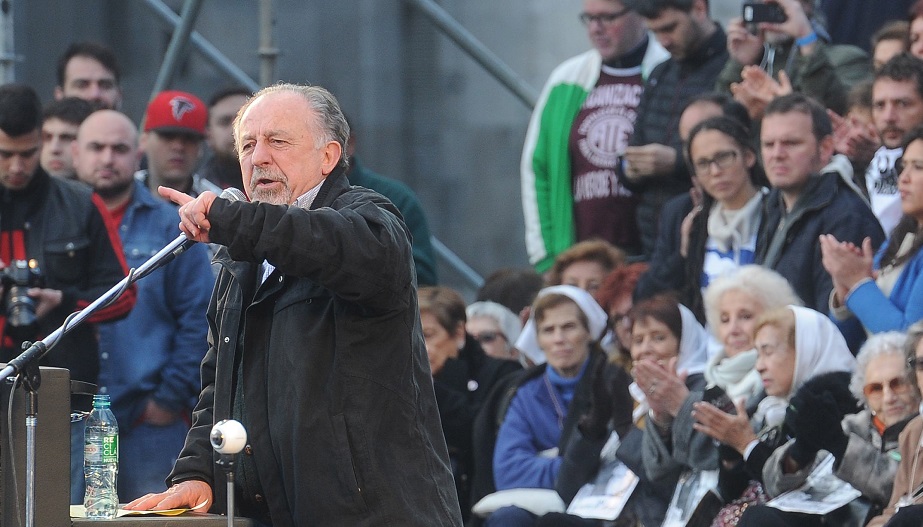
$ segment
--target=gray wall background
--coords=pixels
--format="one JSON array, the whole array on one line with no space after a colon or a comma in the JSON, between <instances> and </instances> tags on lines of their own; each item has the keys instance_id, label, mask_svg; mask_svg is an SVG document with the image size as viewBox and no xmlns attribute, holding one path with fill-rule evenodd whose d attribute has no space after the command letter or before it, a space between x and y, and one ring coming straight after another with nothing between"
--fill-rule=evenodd
<instances>
[{"instance_id":1,"label":"gray wall background","mask_svg":"<svg viewBox=\"0 0 923 527\"><path fill-rule=\"evenodd\" d=\"M434 234L484 277L499 267L527 265L523 236L518 167L521 145L531 111L474 62L409 3L399 0L355 0L349 1L275 0L275 43L281 52L276 65L277 80L321 84L333 92L353 122L359 137L359 153L366 166L409 184L419 194ZM21 60L16 67L16 80L34 86L45 101L52 98L56 58L72 40L97 40L115 49L123 71L124 111L139 123L173 31L140 0L22 0L13 3L15 52ZM483 1L441 0L440 5L538 91L554 65L588 47L585 31L576 18L583 3L579 0L529 0ZM194 28L254 79L259 79L258 30L259 5L256 0L205 0ZM204 99L233 82L189 47L171 87L195 93ZM472 292L457 275L441 265L441 280L471 296ZM183 1L169 0L165 3L180 13Z\"/></svg>"}]
</instances>

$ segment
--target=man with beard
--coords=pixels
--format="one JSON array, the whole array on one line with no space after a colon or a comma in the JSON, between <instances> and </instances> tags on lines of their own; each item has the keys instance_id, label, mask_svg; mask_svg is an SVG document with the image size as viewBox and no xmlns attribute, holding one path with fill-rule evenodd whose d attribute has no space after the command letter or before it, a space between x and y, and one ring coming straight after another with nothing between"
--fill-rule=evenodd
<instances>
[{"instance_id":1,"label":"man with beard","mask_svg":"<svg viewBox=\"0 0 923 527\"><path fill-rule=\"evenodd\" d=\"M709 17L708 0L625 0L626 5L636 10L644 18L647 28L671 55L669 59L657 66L646 80L643 93L637 110L638 116L630 145L625 151L623 168L628 189L640 197L636 215L645 259L650 259L655 246L661 209L670 198L688 191L691 186L690 174L682 155L682 144L678 131L678 123L682 110L695 96L713 90L717 76L727 59L725 34L718 24Z\"/></svg>"},{"instance_id":2,"label":"man with beard","mask_svg":"<svg viewBox=\"0 0 923 527\"><path fill-rule=\"evenodd\" d=\"M54 97L57 101L67 97L75 97L83 99L91 103L95 109L104 108L117 109L121 106L122 94L120 83L120 68L113 50L97 42L86 41L72 43L58 59L57 68L57 85L54 90Z\"/></svg>"},{"instance_id":3,"label":"man with beard","mask_svg":"<svg viewBox=\"0 0 923 527\"><path fill-rule=\"evenodd\" d=\"M206 133L207 111L203 102L193 94L180 91L165 91L159 93L148 105L145 116L144 131L140 139L140 148L147 157L147 169L137 172L134 176L146 184L152 193L156 193L158 186L165 186L195 196L206 190L218 193L223 189L195 173L202 151L202 146Z\"/></svg>"},{"instance_id":4,"label":"man with beard","mask_svg":"<svg viewBox=\"0 0 923 527\"><path fill-rule=\"evenodd\" d=\"M45 286L28 289L28 294L34 300L37 324L19 325L5 319L7 305L3 307L3 330L0 361L6 362L20 354L23 340L33 341L50 334L61 326L70 314L91 304L121 280L127 272L117 234L104 217L104 204L86 186L74 181L52 177L40 167L41 131L41 104L34 90L24 85L7 84L0 87L0 232L0 265L34 260L44 278ZM98 341L95 324L125 317L135 303L135 288L131 288L113 303L88 317L88 323L73 328L52 349L41 364L69 369L71 380L97 384L99 369ZM83 420L76 420L72 426L72 459L83 451ZM80 410L78 398L72 398L73 409ZM83 471L79 464L75 471Z\"/></svg>"},{"instance_id":5,"label":"man with beard","mask_svg":"<svg viewBox=\"0 0 923 527\"><path fill-rule=\"evenodd\" d=\"M199 385L198 365L203 357L207 330L205 312L214 282L205 246L196 243L182 255L137 283L137 305L124 320L99 325L100 392L111 395L111 407L120 425L118 494L121 503L144 493L160 491L183 445ZM103 202L118 230L128 265L135 269L178 236L175 207L152 195L142 183L133 177L139 161L136 126L125 115L113 110L100 110L89 116L80 127L72 151L78 178L92 187ZM72 475L82 481L82 471Z\"/></svg>"},{"instance_id":6,"label":"man with beard","mask_svg":"<svg viewBox=\"0 0 923 527\"><path fill-rule=\"evenodd\" d=\"M230 202L208 191L195 198L162 186L161 193L180 205L181 229L192 239L224 245L214 259L221 268L208 310L209 348L201 368L203 389L184 448L172 472L167 492L142 497L127 506L135 510L199 506L224 513L225 476L215 464L208 434L217 420L235 418L247 428L249 444L239 458L235 481L239 511L259 525L402 526L461 526L461 517L436 404L420 322L409 233L395 206L377 193L350 184L346 177L349 128L334 96L321 87L278 84L259 91L241 110L233 125L244 182L252 202Z\"/></svg>"},{"instance_id":7,"label":"man with beard","mask_svg":"<svg viewBox=\"0 0 923 527\"><path fill-rule=\"evenodd\" d=\"M903 53L886 62L876 73L872 88L872 116L882 144L875 154L865 173L865 182L873 212L880 221L885 232L890 233L902 216L900 197L897 186L899 174L894 169L895 162L903 153L901 146L905 134L923 122L923 61L907 53Z\"/></svg>"},{"instance_id":8,"label":"man with beard","mask_svg":"<svg viewBox=\"0 0 923 527\"><path fill-rule=\"evenodd\" d=\"M206 141L212 154L199 170L201 176L222 188L234 187L243 190L241 171L234 144L233 129L232 124L237 113L251 95L251 91L241 87L230 87L222 90L214 94L208 102L208 117L206 129Z\"/></svg>"}]
</instances>

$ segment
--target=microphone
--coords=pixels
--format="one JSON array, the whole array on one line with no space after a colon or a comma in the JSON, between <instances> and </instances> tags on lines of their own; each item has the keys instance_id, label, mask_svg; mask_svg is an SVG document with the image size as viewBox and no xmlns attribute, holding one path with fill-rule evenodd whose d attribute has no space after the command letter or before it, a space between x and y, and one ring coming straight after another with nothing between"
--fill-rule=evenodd
<instances>
[{"instance_id":1,"label":"microphone","mask_svg":"<svg viewBox=\"0 0 923 527\"><path fill-rule=\"evenodd\" d=\"M246 431L240 422L231 419L220 421L213 426L210 435L210 442L215 452L219 454L216 464L224 470L227 483L227 527L233 527L235 506L234 501L235 496L234 489L234 457L245 447L247 439Z\"/></svg>"},{"instance_id":2,"label":"microphone","mask_svg":"<svg viewBox=\"0 0 923 527\"><path fill-rule=\"evenodd\" d=\"M197 242L186 237L185 233L180 233L177 238L171 242L135 270L132 282L147 276L152 272L171 262L175 258ZM231 201L249 201L244 193L238 189L233 187L229 187L222 192L218 197Z\"/></svg>"},{"instance_id":3,"label":"microphone","mask_svg":"<svg viewBox=\"0 0 923 527\"><path fill-rule=\"evenodd\" d=\"M241 201L248 202L249 200L245 194L240 190L234 187L227 187L218 197L231 201Z\"/></svg>"},{"instance_id":4,"label":"microphone","mask_svg":"<svg viewBox=\"0 0 923 527\"><path fill-rule=\"evenodd\" d=\"M247 433L241 423L235 420L221 420L213 426L210 435L210 441L213 448L217 453L225 455L231 455L239 453L245 446L247 438Z\"/></svg>"}]
</instances>

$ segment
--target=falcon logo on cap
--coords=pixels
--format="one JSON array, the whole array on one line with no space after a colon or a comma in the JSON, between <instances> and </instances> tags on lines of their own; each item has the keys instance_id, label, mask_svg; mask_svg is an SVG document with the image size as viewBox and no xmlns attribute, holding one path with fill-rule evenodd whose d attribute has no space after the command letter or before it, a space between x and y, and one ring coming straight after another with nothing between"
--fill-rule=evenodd
<instances>
[{"instance_id":1,"label":"falcon logo on cap","mask_svg":"<svg viewBox=\"0 0 923 527\"><path fill-rule=\"evenodd\" d=\"M195 108L195 104L187 98L180 96L176 96L170 100L170 104L172 111L172 115L177 122L182 122L182 119L185 114L194 110Z\"/></svg>"}]
</instances>

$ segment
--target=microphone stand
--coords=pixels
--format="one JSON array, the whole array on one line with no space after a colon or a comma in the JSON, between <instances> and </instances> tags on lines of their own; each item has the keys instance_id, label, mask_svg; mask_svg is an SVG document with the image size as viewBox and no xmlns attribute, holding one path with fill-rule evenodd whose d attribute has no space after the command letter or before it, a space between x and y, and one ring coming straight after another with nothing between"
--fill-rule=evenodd
<instances>
[{"instance_id":1,"label":"microphone stand","mask_svg":"<svg viewBox=\"0 0 923 527\"><path fill-rule=\"evenodd\" d=\"M114 301L124 293L132 284L168 263L196 242L187 238L184 233L179 236L84 309L69 316L60 327L43 339L32 344L24 343L25 351L8 363L0 372L0 382L22 373L22 383L27 393L26 428L26 496L25 527L34 527L35 497L35 431L38 419L37 415L38 401L37 391L41 381L38 364L40 359L48 353L65 334L78 326L91 315Z\"/></svg>"},{"instance_id":2,"label":"microphone stand","mask_svg":"<svg viewBox=\"0 0 923 527\"><path fill-rule=\"evenodd\" d=\"M40 383L38 361L48 353L64 335L82 323L92 314L116 300L134 283L167 264L197 242L181 234L137 268L130 271L126 277L85 308L68 316L62 325L43 339L32 344L24 343L25 351L8 363L0 372L0 382L24 372L24 384L29 394L26 422L27 440L26 527L34 527L34 484L35 428L37 424L37 389ZM219 197L231 201L247 201L245 193L232 187L223 191Z\"/></svg>"}]
</instances>

